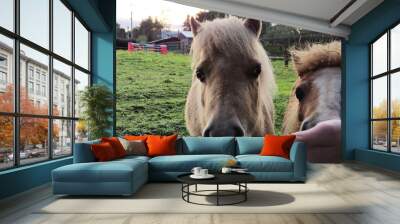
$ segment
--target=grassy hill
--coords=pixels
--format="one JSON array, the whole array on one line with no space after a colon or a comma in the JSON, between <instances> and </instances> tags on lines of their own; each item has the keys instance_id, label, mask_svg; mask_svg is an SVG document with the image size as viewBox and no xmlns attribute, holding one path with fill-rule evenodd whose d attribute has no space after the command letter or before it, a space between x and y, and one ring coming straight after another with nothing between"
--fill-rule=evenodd
<instances>
[{"instance_id":1,"label":"grassy hill","mask_svg":"<svg viewBox=\"0 0 400 224\"><path fill-rule=\"evenodd\" d=\"M166 55L161 55L157 53L139 52L132 53L118 49L117 54L117 134L123 134L127 133L134 134L152 133L155 134L170 134L176 132L182 135L188 135L185 125L184 118L184 107L187 93L190 87L191 79L190 56L179 54L170 53ZM276 132L280 133L282 119L290 92L296 77L291 69L284 66L283 61L274 61L273 64L279 89L275 98L276 112L275 122Z\"/></svg>"}]
</instances>

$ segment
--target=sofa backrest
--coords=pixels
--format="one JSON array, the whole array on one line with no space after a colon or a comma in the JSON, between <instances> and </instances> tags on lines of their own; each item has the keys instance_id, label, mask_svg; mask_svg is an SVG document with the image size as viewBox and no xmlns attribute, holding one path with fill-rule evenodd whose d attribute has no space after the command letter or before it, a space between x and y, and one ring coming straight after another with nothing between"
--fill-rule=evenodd
<instances>
[{"instance_id":1,"label":"sofa backrest","mask_svg":"<svg viewBox=\"0 0 400 224\"><path fill-rule=\"evenodd\" d=\"M181 148L178 150L178 154L187 154L191 155L200 154L218 154L235 155L235 137L182 137L181 142L176 146Z\"/></svg>"},{"instance_id":2,"label":"sofa backrest","mask_svg":"<svg viewBox=\"0 0 400 224\"><path fill-rule=\"evenodd\" d=\"M73 160L74 163L80 163L91 162L95 162L96 160L91 150L91 145L100 143L100 140L94 140L92 141L88 141L79 143L75 143L74 147Z\"/></svg>"},{"instance_id":3,"label":"sofa backrest","mask_svg":"<svg viewBox=\"0 0 400 224\"><path fill-rule=\"evenodd\" d=\"M259 154L263 146L264 141L264 137L236 137L236 155L251 154Z\"/></svg>"}]
</instances>

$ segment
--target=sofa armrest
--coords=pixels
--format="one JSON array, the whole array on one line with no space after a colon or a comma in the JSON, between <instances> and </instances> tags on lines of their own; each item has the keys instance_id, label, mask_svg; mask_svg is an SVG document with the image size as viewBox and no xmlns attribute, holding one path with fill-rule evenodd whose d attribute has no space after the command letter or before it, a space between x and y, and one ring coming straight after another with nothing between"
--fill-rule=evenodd
<instances>
[{"instance_id":1,"label":"sofa armrest","mask_svg":"<svg viewBox=\"0 0 400 224\"><path fill-rule=\"evenodd\" d=\"M99 143L101 141L89 141L91 142L75 143L74 148L73 159L73 163L78 163L95 162L96 160L91 150L91 145Z\"/></svg>"},{"instance_id":2,"label":"sofa armrest","mask_svg":"<svg viewBox=\"0 0 400 224\"><path fill-rule=\"evenodd\" d=\"M295 141L292 146L290 152L290 159L293 163L294 168L293 175L295 181L304 181L306 180L307 166L307 157L306 146L304 142L296 141Z\"/></svg>"}]
</instances>

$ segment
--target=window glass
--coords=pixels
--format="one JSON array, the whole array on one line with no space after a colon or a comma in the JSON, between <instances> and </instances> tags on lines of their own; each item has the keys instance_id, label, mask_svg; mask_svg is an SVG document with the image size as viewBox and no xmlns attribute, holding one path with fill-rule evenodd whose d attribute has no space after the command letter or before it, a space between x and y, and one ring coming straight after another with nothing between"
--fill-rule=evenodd
<instances>
[{"instance_id":1,"label":"window glass","mask_svg":"<svg viewBox=\"0 0 400 224\"><path fill-rule=\"evenodd\" d=\"M372 96L372 103L373 107L372 109L373 113L372 118L387 118L387 77L385 76L373 80L372 83L373 87Z\"/></svg>"},{"instance_id":2,"label":"window glass","mask_svg":"<svg viewBox=\"0 0 400 224\"><path fill-rule=\"evenodd\" d=\"M33 163L49 159L48 146L48 119L41 118L21 117L20 120L20 163L23 164Z\"/></svg>"},{"instance_id":3,"label":"window glass","mask_svg":"<svg viewBox=\"0 0 400 224\"><path fill-rule=\"evenodd\" d=\"M75 121L73 117L79 118L82 113L80 106L80 96L82 92L90 83L90 75L80 70L90 70L90 33L78 19L73 17L73 13L62 0L0 0L0 28L13 32L17 29L20 33L11 38L0 33L0 113L0 146L0 171L15 166L34 163L47 160L52 156L56 158L72 154L72 137L79 141L87 141L87 125L82 121ZM19 42L19 74L15 73L15 41ZM64 62L51 57L53 52L74 64L68 65ZM19 23L15 24L15 2L19 3ZM15 100L15 76L19 82L19 99ZM17 138L20 143L19 149L15 149L13 144ZM19 113L13 114L16 102L18 102ZM53 69L50 75L49 60L52 60ZM14 128L19 129L18 135L14 135ZM19 121L19 127L14 127L15 121ZM50 106L53 114L48 114ZM52 51L50 54L42 48ZM49 87L52 79L52 89ZM17 156L21 160L14 160ZM52 9L52 18L49 16ZM75 42L75 48L71 45ZM50 153L49 148L54 149ZM52 42L52 49L49 48ZM52 132L48 133L51 128Z\"/></svg>"},{"instance_id":4,"label":"window glass","mask_svg":"<svg viewBox=\"0 0 400 224\"><path fill-rule=\"evenodd\" d=\"M75 17L75 63L79 65L84 68L89 70L89 33L79 20Z\"/></svg>"},{"instance_id":5,"label":"window glass","mask_svg":"<svg viewBox=\"0 0 400 224\"><path fill-rule=\"evenodd\" d=\"M72 153L72 121L70 120L64 120L56 119L58 120L53 120L53 132L52 136L53 140L53 157L59 157L69 155L73 154Z\"/></svg>"},{"instance_id":6,"label":"window glass","mask_svg":"<svg viewBox=\"0 0 400 224\"><path fill-rule=\"evenodd\" d=\"M13 135L14 137L13 130L14 126L13 125L13 117L9 116L0 116L0 166L0 170L7 168L12 167L14 163L13 142Z\"/></svg>"},{"instance_id":7,"label":"window glass","mask_svg":"<svg viewBox=\"0 0 400 224\"><path fill-rule=\"evenodd\" d=\"M53 51L56 53L69 60L71 60L71 51L72 41L71 43L72 35L72 12L59 0L53 0Z\"/></svg>"},{"instance_id":8,"label":"window glass","mask_svg":"<svg viewBox=\"0 0 400 224\"><path fill-rule=\"evenodd\" d=\"M373 149L384 151L387 151L387 121L373 121L372 124L372 133Z\"/></svg>"},{"instance_id":9,"label":"window glass","mask_svg":"<svg viewBox=\"0 0 400 224\"><path fill-rule=\"evenodd\" d=\"M393 74L391 74L391 89L390 87L391 95L391 117L400 118L400 76L400 72Z\"/></svg>"},{"instance_id":10,"label":"window glass","mask_svg":"<svg viewBox=\"0 0 400 224\"><path fill-rule=\"evenodd\" d=\"M400 66L400 24L391 30L391 69L399 68Z\"/></svg>"},{"instance_id":11,"label":"window glass","mask_svg":"<svg viewBox=\"0 0 400 224\"><path fill-rule=\"evenodd\" d=\"M373 43L372 48L373 55L372 58L372 66L373 76L380 74L387 71L387 34L386 34L381 37L375 42Z\"/></svg>"},{"instance_id":12,"label":"window glass","mask_svg":"<svg viewBox=\"0 0 400 224\"><path fill-rule=\"evenodd\" d=\"M6 37L0 34L0 112L14 112L14 83L13 62L13 40Z\"/></svg>"},{"instance_id":13,"label":"window glass","mask_svg":"<svg viewBox=\"0 0 400 224\"><path fill-rule=\"evenodd\" d=\"M54 59L53 62L53 93L52 91L53 97L53 115L65 117L72 117L72 83L71 66L65 64L59 61Z\"/></svg>"},{"instance_id":14,"label":"window glass","mask_svg":"<svg viewBox=\"0 0 400 224\"><path fill-rule=\"evenodd\" d=\"M12 31L14 30L14 25L13 21L14 15L14 1L12 0L1 0L0 3L0 26L9 30Z\"/></svg>"},{"instance_id":15,"label":"window glass","mask_svg":"<svg viewBox=\"0 0 400 224\"><path fill-rule=\"evenodd\" d=\"M400 120L392 120L391 123L391 152L400 153Z\"/></svg>"},{"instance_id":16,"label":"window glass","mask_svg":"<svg viewBox=\"0 0 400 224\"><path fill-rule=\"evenodd\" d=\"M20 90L20 107L21 113L30 114L34 114L47 115L48 113L49 100L48 95L48 63L49 59L48 56L22 44L21 43L20 60L20 83L21 81ZM25 73L30 70L25 68L31 68L35 71L34 88L34 92L32 95L29 91L29 74ZM41 78L45 76L45 79Z\"/></svg>"},{"instance_id":17,"label":"window glass","mask_svg":"<svg viewBox=\"0 0 400 224\"><path fill-rule=\"evenodd\" d=\"M22 36L31 41L47 49L49 45L49 0L20 0L20 32Z\"/></svg>"},{"instance_id":18,"label":"window glass","mask_svg":"<svg viewBox=\"0 0 400 224\"><path fill-rule=\"evenodd\" d=\"M89 75L77 69L75 69L75 117L80 117L81 113L82 115L82 110L80 106L80 100L82 93L89 84Z\"/></svg>"}]
</instances>

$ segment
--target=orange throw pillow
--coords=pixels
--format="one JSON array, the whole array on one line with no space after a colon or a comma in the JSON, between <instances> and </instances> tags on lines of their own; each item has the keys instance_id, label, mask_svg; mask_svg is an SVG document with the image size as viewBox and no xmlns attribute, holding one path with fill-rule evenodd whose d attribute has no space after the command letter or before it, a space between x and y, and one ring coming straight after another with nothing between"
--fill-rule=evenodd
<instances>
[{"instance_id":1,"label":"orange throw pillow","mask_svg":"<svg viewBox=\"0 0 400 224\"><path fill-rule=\"evenodd\" d=\"M296 137L295 135L279 136L270 135L266 135L265 137L264 135L264 144L262 149L260 153L260 155L265 156L278 156L283 157L289 159L290 157L290 149Z\"/></svg>"},{"instance_id":2,"label":"orange throw pillow","mask_svg":"<svg viewBox=\"0 0 400 224\"><path fill-rule=\"evenodd\" d=\"M143 141L147 141L145 140L149 137L145 135L146 136L137 136L129 135L125 135L123 138L129 141L136 141L138 140Z\"/></svg>"},{"instance_id":3,"label":"orange throw pillow","mask_svg":"<svg viewBox=\"0 0 400 224\"><path fill-rule=\"evenodd\" d=\"M121 143L117 137L103 137L101 140L101 142L109 142L112 147L114 151L117 158L125 157L126 155L126 151Z\"/></svg>"},{"instance_id":4,"label":"orange throw pillow","mask_svg":"<svg viewBox=\"0 0 400 224\"><path fill-rule=\"evenodd\" d=\"M166 136L148 135L146 141L148 149L148 156L152 157L164 155L175 155L176 153L176 145L177 135Z\"/></svg>"},{"instance_id":5,"label":"orange throw pillow","mask_svg":"<svg viewBox=\"0 0 400 224\"><path fill-rule=\"evenodd\" d=\"M97 161L101 162L108 161L118 158L117 157L115 154L115 152L110 143L106 142L104 142L97 144L93 144L91 145L91 149Z\"/></svg>"}]
</instances>

